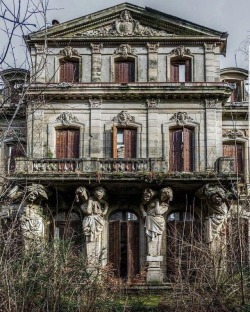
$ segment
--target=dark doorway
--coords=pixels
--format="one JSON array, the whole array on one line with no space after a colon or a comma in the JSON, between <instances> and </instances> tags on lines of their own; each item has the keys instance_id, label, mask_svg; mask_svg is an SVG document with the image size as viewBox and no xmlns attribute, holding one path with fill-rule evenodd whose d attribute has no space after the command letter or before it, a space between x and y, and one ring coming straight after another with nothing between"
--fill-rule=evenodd
<instances>
[{"instance_id":1,"label":"dark doorway","mask_svg":"<svg viewBox=\"0 0 250 312\"><path fill-rule=\"evenodd\" d=\"M139 273L139 223L138 219L136 215L130 212L116 212L110 216L109 221L109 262L113 264L114 273L116 277L129 279Z\"/></svg>"}]
</instances>

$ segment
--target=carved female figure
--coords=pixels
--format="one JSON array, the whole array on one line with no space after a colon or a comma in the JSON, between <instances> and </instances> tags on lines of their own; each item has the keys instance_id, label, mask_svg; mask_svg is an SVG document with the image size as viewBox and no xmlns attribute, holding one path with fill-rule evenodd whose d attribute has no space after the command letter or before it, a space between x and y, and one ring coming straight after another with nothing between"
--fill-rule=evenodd
<instances>
[{"instance_id":1,"label":"carved female figure","mask_svg":"<svg viewBox=\"0 0 250 312\"><path fill-rule=\"evenodd\" d=\"M173 194L171 188L167 187L160 190L159 194L159 198L156 197L156 192L149 188L145 189L143 195L143 200L140 207L144 218L145 216L145 230L147 238L148 256L159 256L161 253L162 238L162 234L165 228L165 220L163 215L168 211L170 201L172 201Z\"/></svg>"}]
</instances>

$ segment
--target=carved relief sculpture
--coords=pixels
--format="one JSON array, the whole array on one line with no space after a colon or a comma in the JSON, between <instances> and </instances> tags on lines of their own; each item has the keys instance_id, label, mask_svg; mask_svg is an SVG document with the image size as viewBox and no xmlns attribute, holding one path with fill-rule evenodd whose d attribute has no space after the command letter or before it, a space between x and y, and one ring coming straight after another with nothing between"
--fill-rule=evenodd
<instances>
[{"instance_id":1,"label":"carved relief sculpture","mask_svg":"<svg viewBox=\"0 0 250 312\"><path fill-rule=\"evenodd\" d=\"M71 58L75 56L79 56L79 52L75 49L74 49L70 46L68 46L58 52L61 54L59 55L61 55L68 58Z\"/></svg>"},{"instance_id":2,"label":"carved relief sculpture","mask_svg":"<svg viewBox=\"0 0 250 312\"><path fill-rule=\"evenodd\" d=\"M145 231L147 239L147 255L149 256L156 257L161 255L162 239L162 234L165 228L165 220L163 215L168 211L170 201L172 201L173 195L172 188L167 187L160 190L159 195L154 191L148 187L144 190L142 202L140 207L142 214L145 219Z\"/></svg>"},{"instance_id":3,"label":"carved relief sculpture","mask_svg":"<svg viewBox=\"0 0 250 312\"><path fill-rule=\"evenodd\" d=\"M184 57L184 55L189 55L191 54L190 49L185 48L183 45L180 45L180 46L172 50L171 53L173 55L181 57Z\"/></svg>"},{"instance_id":4,"label":"carved relief sculpture","mask_svg":"<svg viewBox=\"0 0 250 312\"><path fill-rule=\"evenodd\" d=\"M182 126L186 124L188 122L190 122L194 120L189 116L188 115L186 112L179 112L177 113L176 113L168 120L172 121L172 120L176 122L178 126L179 125Z\"/></svg>"},{"instance_id":5,"label":"carved relief sculpture","mask_svg":"<svg viewBox=\"0 0 250 312\"><path fill-rule=\"evenodd\" d=\"M63 113L59 115L56 119L56 121L60 121L63 125L67 125L67 126L71 124L73 122L79 121L78 120L78 118L71 113L69 112L63 112Z\"/></svg>"},{"instance_id":6,"label":"carved relief sculpture","mask_svg":"<svg viewBox=\"0 0 250 312\"><path fill-rule=\"evenodd\" d=\"M127 59L128 55L133 55L135 51L135 49L131 48L131 46L127 44L121 44L114 52L114 54L119 54L122 58Z\"/></svg>"},{"instance_id":7,"label":"carved relief sculpture","mask_svg":"<svg viewBox=\"0 0 250 312\"><path fill-rule=\"evenodd\" d=\"M196 192L196 196L205 201L207 210L207 239L208 243L212 243L218 238L219 238L223 231L230 207L228 200L228 197L223 188L219 186L212 186L207 184Z\"/></svg>"},{"instance_id":8,"label":"carved relief sculpture","mask_svg":"<svg viewBox=\"0 0 250 312\"><path fill-rule=\"evenodd\" d=\"M121 111L117 116L112 119L112 121L116 122L122 125L127 125L132 122L132 123L135 122L135 117L130 115L127 111Z\"/></svg>"},{"instance_id":9,"label":"carved relief sculpture","mask_svg":"<svg viewBox=\"0 0 250 312\"><path fill-rule=\"evenodd\" d=\"M83 233L85 237L86 247L86 253L89 263L96 263L96 261L100 261L101 253L102 234L104 225L104 217L108 210L108 204L106 200L106 191L103 187L99 187L95 188L93 192L93 196L90 196L88 190L84 187L78 187L75 193L76 195L76 201L81 203L80 207L84 215L84 217L82 225L83 229Z\"/></svg>"}]
</instances>

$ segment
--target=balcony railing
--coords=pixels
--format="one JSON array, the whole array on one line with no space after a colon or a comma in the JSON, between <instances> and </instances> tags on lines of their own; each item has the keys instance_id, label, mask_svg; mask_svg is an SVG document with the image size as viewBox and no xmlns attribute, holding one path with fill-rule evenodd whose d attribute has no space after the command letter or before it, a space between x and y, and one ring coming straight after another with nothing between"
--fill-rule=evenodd
<instances>
[{"instance_id":1,"label":"balcony railing","mask_svg":"<svg viewBox=\"0 0 250 312\"><path fill-rule=\"evenodd\" d=\"M49 173L47 174L78 173L93 173L97 172L102 173L132 173L146 171L166 172L166 161L161 158L150 158L146 159L142 158L130 159L99 158L64 159L46 158L38 159L16 158L15 163L15 169L13 173L16 174L25 173L30 174Z\"/></svg>"}]
</instances>

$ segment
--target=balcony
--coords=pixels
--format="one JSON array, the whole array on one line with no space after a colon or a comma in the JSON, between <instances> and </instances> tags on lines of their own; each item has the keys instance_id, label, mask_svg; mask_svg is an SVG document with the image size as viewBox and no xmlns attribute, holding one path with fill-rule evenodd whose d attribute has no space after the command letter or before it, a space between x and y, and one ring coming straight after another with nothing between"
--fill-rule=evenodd
<instances>
[{"instance_id":1,"label":"balcony","mask_svg":"<svg viewBox=\"0 0 250 312\"><path fill-rule=\"evenodd\" d=\"M94 158L65 159L47 158L36 159L24 158L15 158L15 168L7 174L9 179L30 180L86 180L91 181L110 180L142 180L148 182L160 182L170 180L184 180L188 183L192 180L216 180L220 179L225 180L234 180L237 178L230 168L232 168L232 159L219 158L220 165L217 170L210 170L199 172L169 172L167 161L162 158L138 158L134 159ZM226 161L227 166L223 165Z\"/></svg>"}]
</instances>

